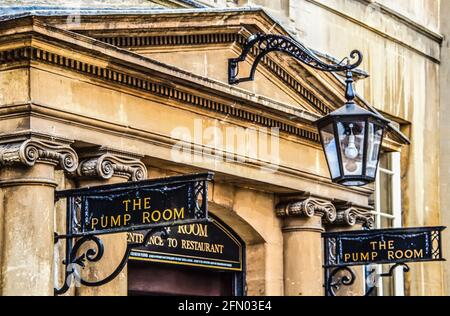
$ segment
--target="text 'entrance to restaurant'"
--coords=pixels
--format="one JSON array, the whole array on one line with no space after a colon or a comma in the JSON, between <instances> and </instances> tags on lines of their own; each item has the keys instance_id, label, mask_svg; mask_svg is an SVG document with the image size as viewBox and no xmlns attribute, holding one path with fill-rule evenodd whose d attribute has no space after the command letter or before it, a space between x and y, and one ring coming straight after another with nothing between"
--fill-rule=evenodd
<instances>
[{"instance_id":1,"label":"text 'entrance to restaurant'","mask_svg":"<svg viewBox=\"0 0 450 316\"><path fill-rule=\"evenodd\" d=\"M209 214L211 222L204 224L194 224L171 227L167 238L161 238L161 236L153 236L145 247L136 248L131 252L128 264L128 295L182 295L205 296L237 296L244 295L245 273L245 246L242 240L228 227L214 215ZM142 232L128 233L128 241L132 242L141 237Z\"/></svg>"}]
</instances>

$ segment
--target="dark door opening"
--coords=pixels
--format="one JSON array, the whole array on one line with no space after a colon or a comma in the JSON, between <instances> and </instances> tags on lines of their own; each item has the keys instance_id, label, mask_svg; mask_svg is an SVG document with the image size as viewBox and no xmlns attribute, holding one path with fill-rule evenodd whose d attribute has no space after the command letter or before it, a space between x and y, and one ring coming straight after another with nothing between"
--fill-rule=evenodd
<instances>
[{"instance_id":1,"label":"dark door opening","mask_svg":"<svg viewBox=\"0 0 450 316\"><path fill-rule=\"evenodd\" d=\"M139 295L178 295L201 296L227 296L240 295L236 290L235 281L237 273L229 272L214 271L203 269L196 269L188 267L156 264L136 261L129 261L128 266L128 295L134 296Z\"/></svg>"}]
</instances>

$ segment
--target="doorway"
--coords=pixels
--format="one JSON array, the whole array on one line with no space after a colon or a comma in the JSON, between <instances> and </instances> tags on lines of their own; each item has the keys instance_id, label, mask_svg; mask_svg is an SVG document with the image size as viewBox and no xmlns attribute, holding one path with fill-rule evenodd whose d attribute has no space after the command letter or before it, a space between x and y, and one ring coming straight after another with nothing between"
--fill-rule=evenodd
<instances>
[{"instance_id":1,"label":"doorway","mask_svg":"<svg viewBox=\"0 0 450 316\"><path fill-rule=\"evenodd\" d=\"M245 244L233 230L213 214L209 213L209 223L191 224L171 227L165 239L157 236L150 239L147 245L132 249L128 263L128 295L178 295L201 296L244 296L245 264ZM143 238L144 232L137 232L129 233L129 242Z\"/></svg>"},{"instance_id":2,"label":"doorway","mask_svg":"<svg viewBox=\"0 0 450 316\"><path fill-rule=\"evenodd\" d=\"M129 261L128 266L128 295L132 296L151 295L156 295L160 296L167 295L210 296L229 296L242 295L240 292L236 283L237 273L225 271L216 271L179 266L165 265L135 261Z\"/></svg>"}]
</instances>

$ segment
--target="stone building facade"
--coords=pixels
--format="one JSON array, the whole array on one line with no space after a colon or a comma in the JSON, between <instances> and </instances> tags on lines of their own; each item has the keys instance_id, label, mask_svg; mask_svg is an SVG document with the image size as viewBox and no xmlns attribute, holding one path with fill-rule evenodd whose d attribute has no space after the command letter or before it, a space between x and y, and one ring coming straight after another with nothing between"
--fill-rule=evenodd
<instances>
[{"instance_id":1,"label":"stone building facade","mask_svg":"<svg viewBox=\"0 0 450 316\"><path fill-rule=\"evenodd\" d=\"M446 172L449 173L446 109L447 44L442 34L447 34L445 1L300 0L296 1L157 1L131 0L120 6L114 1L77 2L69 1L3 1L0 20L0 197L0 294L5 295L23 294L53 295L55 284L62 284L64 244L54 243L54 233L65 233L65 204L54 201L54 191L206 171L215 171L208 202L210 212L245 243L245 267L237 273L244 279L240 293L250 295L324 295L322 232L370 228L382 225L377 211L384 198L397 205L396 214L388 214L397 227L445 225L450 220L443 211L448 203ZM227 59L238 56L246 39L255 32L292 36L315 51L326 63L339 61L354 49L362 50L365 59L356 74L357 103L368 110L376 109L391 120L392 127L383 145L384 153L394 153L386 168L398 167L389 181L388 195L395 191L396 195L390 198L374 193L383 189L383 183L361 188L348 188L331 183L327 166L317 132L312 122L338 108L345 102L342 75L318 72L282 54L270 54L261 62L254 80L234 87L227 84ZM415 263L394 287L406 295L446 295L447 266L441 263ZM91 279L106 277L118 263L127 244L126 234L104 236L105 254L101 261L89 264L81 273ZM128 295L133 269L124 270L114 281L99 287L72 286L66 295ZM190 271L188 266L167 267L150 263L141 269L176 275ZM364 282L358 282L342 291L343 296L363 293ZM173 289L158 289L153 293L170 293ZM251 60L239 71L248 72ZM356 271L360 278L365 273L362 268Z\"/></svg>"}]
</instances>

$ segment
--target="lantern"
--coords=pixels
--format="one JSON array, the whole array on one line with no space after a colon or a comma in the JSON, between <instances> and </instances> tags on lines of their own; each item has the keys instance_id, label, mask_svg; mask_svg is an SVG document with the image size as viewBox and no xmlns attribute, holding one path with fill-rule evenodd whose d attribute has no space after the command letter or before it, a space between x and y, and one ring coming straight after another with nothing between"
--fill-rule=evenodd
<instances>
[{"instance_id":1,"label":"lantern","mask_svg":"<svg viewBox=\"0 0 450 316\"><path fill-rule=\"evenodd\" d=\"M348 186L362 186L370 183L374 181L376 176L380 153L385 129L389 121L380 115L368 111L356 105L353 100L355 96L352 83L353 83L352 72L347 72L346 87L346 95L347 101L343 107L316 121L315 124L317 125L331 176L333 182Z\"/></svg>"}]
</instances>

